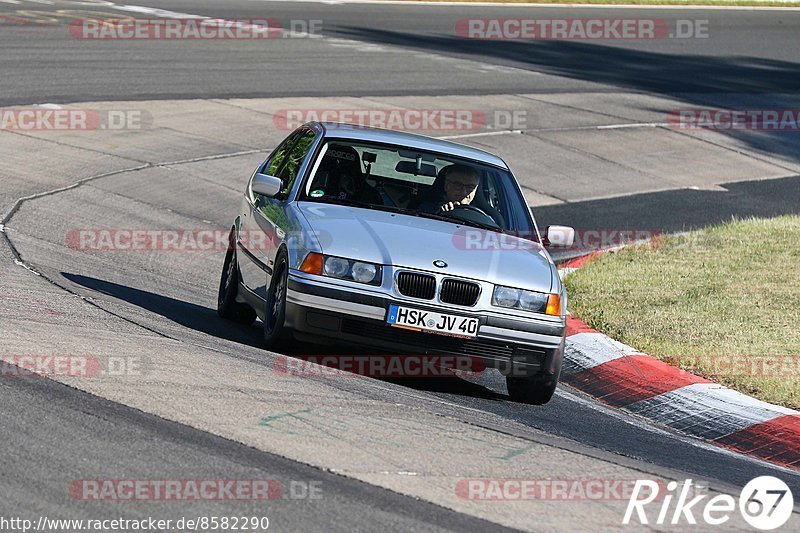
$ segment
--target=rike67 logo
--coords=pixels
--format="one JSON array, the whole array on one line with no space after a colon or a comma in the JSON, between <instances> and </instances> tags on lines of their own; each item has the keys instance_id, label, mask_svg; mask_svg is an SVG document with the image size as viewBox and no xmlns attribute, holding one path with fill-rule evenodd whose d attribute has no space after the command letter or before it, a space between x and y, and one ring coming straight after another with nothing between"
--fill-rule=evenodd
<instances>
[{"instance_id":1,"label":"rike67 logo","mask_svg":"<svg viewBox=\"0 0 800 533\"><path fill-rule=\"evenodd\" d=\"M686 480L680 487L676 481L669 482L666 486L666 494L660 494L659 485L651 480L637 480L630 498L623 520L624 525L630 524L635 515L640 524L685 524L696 525L700 517L705 524L716 526L725 524L736 511L737 503L734 497L726 494L717 495L704 502L707 495L702 494L690 499L692 480ZM738 502L738 509L745 521L752 527L759 530L773 530L785 525L790 518L794 507L792 491L782 480L771 476L760 476L747 483L741 491ZM646 507L658 499L660 505L650 506L651 511L658 510L655 520L652 513L648 515Z\"/></svg>"}]
</instances>

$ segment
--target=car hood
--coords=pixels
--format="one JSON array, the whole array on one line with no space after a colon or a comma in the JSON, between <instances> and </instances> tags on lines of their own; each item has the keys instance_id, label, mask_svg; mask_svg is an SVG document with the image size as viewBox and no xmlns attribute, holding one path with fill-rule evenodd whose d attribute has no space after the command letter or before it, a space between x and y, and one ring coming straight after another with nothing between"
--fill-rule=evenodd
<instances>
[{"instance_id":1,"label":"car hood","mask_svg":"<svg viewBox=\"0 0 800 533\"><path fill-rule=\"evenodd\" d=\"M316 235L323 253L381 264L398 266L464 277L543 292L551 292L553 271L549 257L540 244L512 236L479 229L459 224L390 212L321 203L301 202L297 205ZM448 264L445 268L437 268L432 263L438 259Z\"/></svg>"}]
</instances>

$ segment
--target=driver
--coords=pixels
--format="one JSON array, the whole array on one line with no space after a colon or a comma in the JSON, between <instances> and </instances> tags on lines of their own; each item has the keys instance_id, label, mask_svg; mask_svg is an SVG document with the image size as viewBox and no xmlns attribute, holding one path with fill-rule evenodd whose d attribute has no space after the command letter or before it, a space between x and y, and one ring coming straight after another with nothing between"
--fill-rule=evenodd
<instances>
[{"instance_id":1,"label":"driver","mask_svg":"<svg viewBox=\"0 0 800 533\"><path fill-rule=\"evenodd\" d=\"M476 195L479 180L476 170L472 167L460 164L455 164L445 168L442 190L438 199L427 201L420 205L419 211L429 212L431 213L452 211L457 205L470 205Z\"/></svg>"}]
</instances>

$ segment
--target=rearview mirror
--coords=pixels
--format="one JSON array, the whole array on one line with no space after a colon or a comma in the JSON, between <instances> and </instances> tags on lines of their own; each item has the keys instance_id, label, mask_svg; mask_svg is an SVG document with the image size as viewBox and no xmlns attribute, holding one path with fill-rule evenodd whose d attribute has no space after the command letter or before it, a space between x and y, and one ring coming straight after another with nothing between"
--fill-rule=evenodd
<instances>
[{"instance_id":1,"label":"rearview mirror","mask_svg":"<svg viewBox=\"0 0 800 533\"><path fill-rule=\"evenodd\" d=\"M575 237L575 231L572 227L556 225L552 225L547 228L545 235L545 245L550 246L555 246L567 248L573 245Z\"/></svg>"},{"instance_id":2,"label":"rearview mirror","mask_svg":"<svg viewBox=\"0 0 800 533\"><path fill-rule=\"evenodd\" d=\"M437 171L434 165L420 163L418 168L416 163L412 161L398 161L394 171L403 173L433 177L437 177Z\"/></svg>"},{"instance_id":3,"label":"rearview mirror","mask_svg":"<svg viewBox=\"0 0 800 533\"><path fill-rule=\"evenodd\" d=\"M279 193L283 185L281 179L277 177L261 173L256 173L252 182L252 192L269 197L273 197Z\"/></svg>"}]
</instances>

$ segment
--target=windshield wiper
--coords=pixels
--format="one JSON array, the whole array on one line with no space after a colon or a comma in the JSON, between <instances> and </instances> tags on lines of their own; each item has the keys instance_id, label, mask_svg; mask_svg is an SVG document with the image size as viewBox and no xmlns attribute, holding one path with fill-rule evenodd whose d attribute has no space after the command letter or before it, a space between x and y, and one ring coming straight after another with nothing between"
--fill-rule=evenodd
<instances>
[{"instance_id":1,"label":"windshield wiper","mask_svg":"<svg viewBox=\"0 0 800 533\"><path fill-rule=\"evenodd\" d=\"M505 233L504 229L498 225L494 224L490 224L473 221L465 221L458 219L461 223L475 227L483 229L500 233Z\"/></svg>"},{"instance_id":2,"label":"windshield wiper","mask_svg":"<svg viewBox=\"0 0 800 533\"><path fill-rule=\"evenodd\" d=\"M410 210L409 212L425 218L428 218L450 222L456 224L460 224L496 232L505 232L500 226L469 220L467 220L439 213L430 213Z\"/></svg>"},{"instance_id":3,"label":"windshield wiper","mask_svg":"<svg viewBox=\"0 0 800 533\"><path fill-rule=\"evenodd\" d=\"M322 197L318 199L314 198L308 198L304 200L307 201L317 203L325 203L348 206L360 207L369 208L373 208L375 205L365 202L364 202L349 198L347 199L333 197L327 198Z\"/></svg>"}]
</instances>

